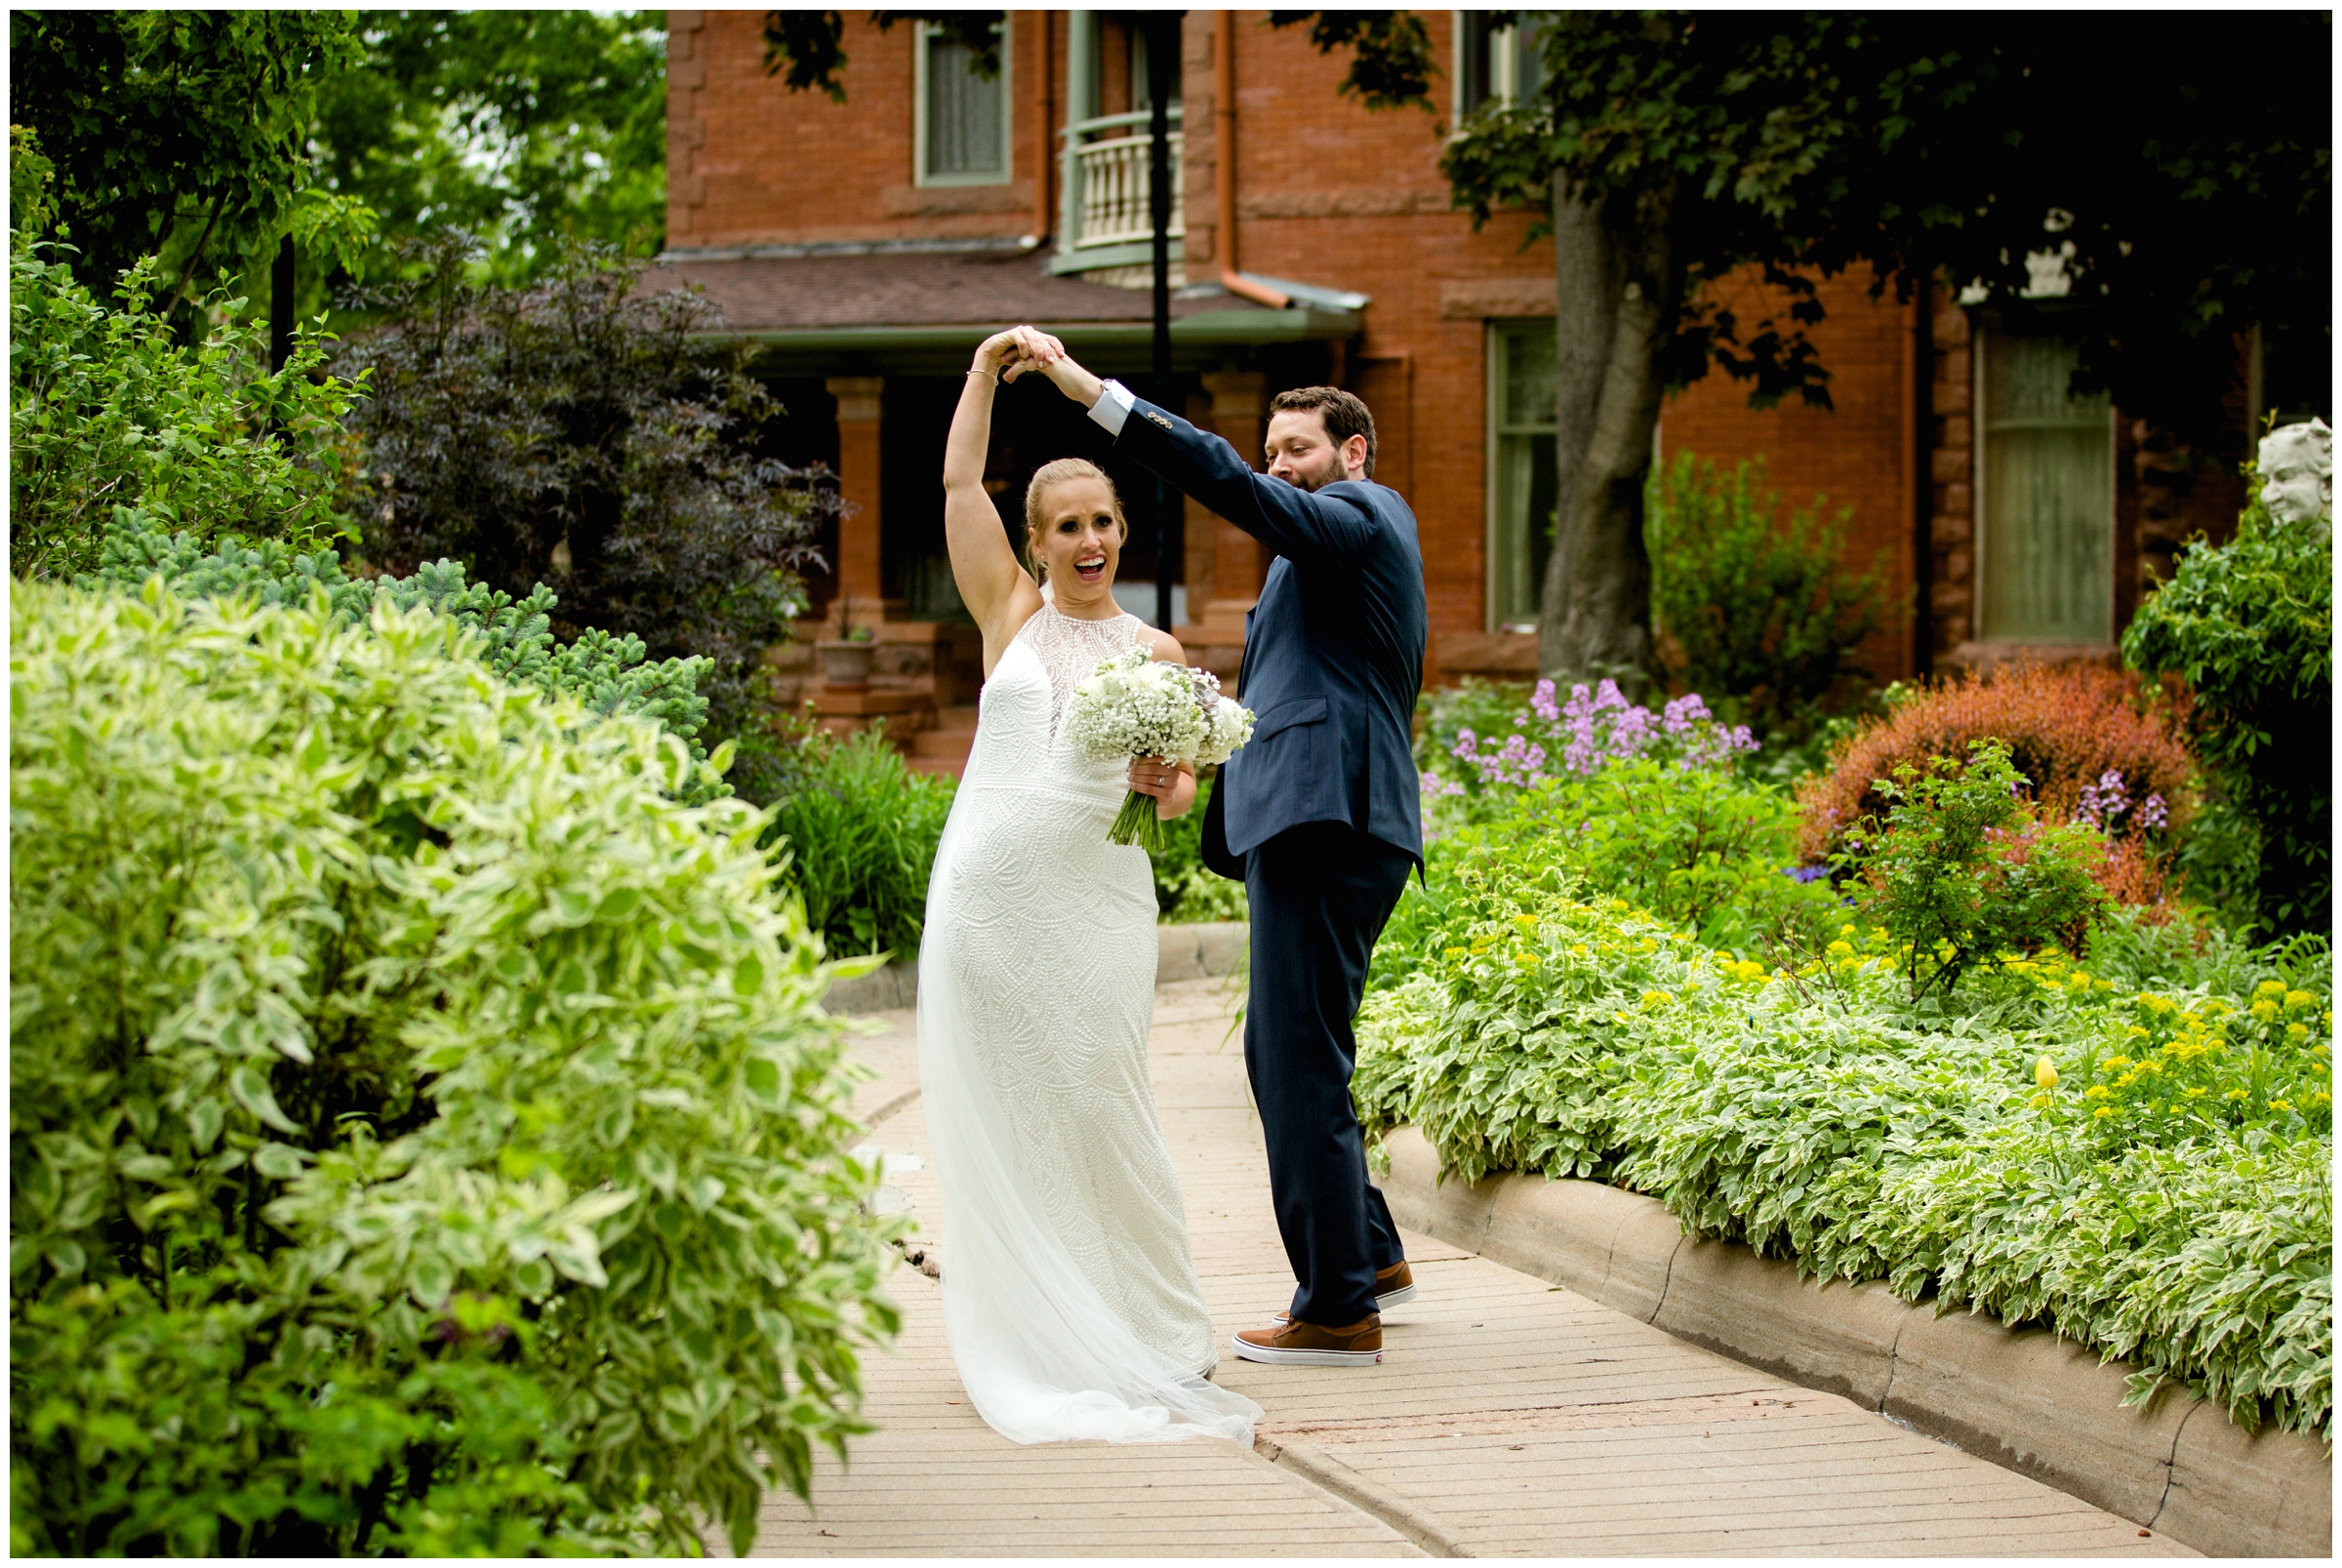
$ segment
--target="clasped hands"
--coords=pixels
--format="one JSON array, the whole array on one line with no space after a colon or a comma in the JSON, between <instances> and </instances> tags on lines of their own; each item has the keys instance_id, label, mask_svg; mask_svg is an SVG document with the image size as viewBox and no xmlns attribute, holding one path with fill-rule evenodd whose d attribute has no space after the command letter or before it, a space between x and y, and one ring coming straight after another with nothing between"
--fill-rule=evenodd
<instances>
[{"instance_id":1,"label":"clasped hands","mask_svg":"<svg viewBox=\"0 0 2342 1568\"><path fill-rule=\"evenodd\" d=\"M1073 368L1065 344L1038 328L1007 328L1004 333L992 333L977 350L977 361L973 368L1010 382L1030 370L1040 370L1044 376L1060 368ZM1048 379L1059 383L1059 391L1079 399L1079 388L1053 375Z\"/></svg>"}]
</instances>

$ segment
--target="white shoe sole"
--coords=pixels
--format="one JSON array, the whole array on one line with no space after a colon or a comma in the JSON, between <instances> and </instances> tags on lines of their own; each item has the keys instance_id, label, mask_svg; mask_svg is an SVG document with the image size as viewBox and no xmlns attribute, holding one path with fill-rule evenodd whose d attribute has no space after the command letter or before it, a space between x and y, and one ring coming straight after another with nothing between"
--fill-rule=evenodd
<instances>
[{"instance_id":1,"label":"white shoe sole","mask_svg":"<svg viewBox=\"0 0 2342 1568\"><path fill-rule=\"evenodd\" d=\"M1416 1284L1411 1283L1390 1293L1375 1298L1377 1314L1414 1299L1418 1288ZM1281 1323L1290 1321L1289 1310L1275 1313L1272 1320Z\"/></svg>"},{"instance_id":2,"label":"white shoe sole","mask_svg":"<svg viewBox=\"0 0 2342 1568\"><path fill-rule=\"evenodd\" d=\"M1382 1350L1361 1351L1287 1348L1258 1346L1237 1338L1232 1338L1232 1345L1237 1357L1250 1361L1335 1366L1349 1366L1378 1364L1384 1359Z\"/></svg>"}]
</instances>

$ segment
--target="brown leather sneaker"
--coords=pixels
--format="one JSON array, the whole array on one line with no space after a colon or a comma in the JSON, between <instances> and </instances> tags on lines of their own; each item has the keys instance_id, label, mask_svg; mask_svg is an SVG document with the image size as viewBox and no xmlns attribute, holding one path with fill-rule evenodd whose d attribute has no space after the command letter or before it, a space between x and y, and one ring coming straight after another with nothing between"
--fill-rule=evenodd
<instances>
[{"instance_id":1,"label":"brown leather sneaker","mask_svg":"<svg viewBox=\"0 0 2342 1568\"><path fill-rule=\"evenodd\" d=\"M1328 1328L1297 1321L1274 1328L1241 1331L1232 1341L1236 1355L1245 1360L1341 1366L1380 1363L1383 1355L1380 1314L1372 1314L1357 1323L1342 1328Z\"/></svg>"},{"instance_id":2,"label":"brown leather sneaker","mask_svg":"<svg viewBox=\"0 0 2342 1568\"><path fill-rule=\"evenodd\" d=\"M1414 1298L1418 1291L1408 1265L1403 1259L1399 1263L1377 1272L1375 1302L1378 1314ZM1290 1307L1277 1310L1272 1321L1282 1324L1290 1321Z\"/></svg>"}]
</instances>

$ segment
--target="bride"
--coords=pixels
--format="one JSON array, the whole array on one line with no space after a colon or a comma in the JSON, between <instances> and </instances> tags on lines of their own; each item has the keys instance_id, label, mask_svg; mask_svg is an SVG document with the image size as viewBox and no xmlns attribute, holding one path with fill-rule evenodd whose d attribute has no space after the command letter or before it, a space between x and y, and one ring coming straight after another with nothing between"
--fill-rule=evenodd
<instances>
[{"instance_id":1,"label":"bride","mask_svg":"<svg viewBox=\"0 0 2342 1568\"><path fill-rule=\"evenodd\" d=\"M1259 1406L1207 1381L1218 1352L1188 1243L1182 1195L1155 1110L1147 1059L1157 951L1156 907L1147 852L1107 838L1126 786L1155 796L1161 817L1184 814L1196 792L1191 772L1160 759L1135 758L1125 775L1077 758L1058 737L1070 696L1104 658L1143 643L1155 658L1185 662L1177 640L1119 611L1110 588L1127 527L1112 483L1092 462L1063 458L1038 469L1025 498L1028 555L1051 594L1018 561L983 484L995 384L1034 366L1021 328L988 338L978 350L949 434L944 477L949 556L960 594L982 629L986 675L976 738L933 867L919 968L918 1044L922 1093L945 1211L944 1312L952 1354L974 1407L993 1428L1019 1443L1070 1439L1146 1441L1214 1434L1249 1443Z\"/></svg>"}]
</instances>

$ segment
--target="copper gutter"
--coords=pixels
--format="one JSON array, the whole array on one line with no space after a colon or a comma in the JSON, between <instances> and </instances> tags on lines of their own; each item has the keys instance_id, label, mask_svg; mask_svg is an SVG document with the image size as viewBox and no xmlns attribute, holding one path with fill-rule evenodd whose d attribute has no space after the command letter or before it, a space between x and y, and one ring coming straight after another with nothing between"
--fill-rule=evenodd
<instances>
[{"instance_id":1,"label":"copper gutter","mask_svg":"<svg viewBox=\"0 0 2342 1568\"><path fill-rule=\"evenodd\" d=\"M1234 12L1224 10L1215 13L1215 150L1216 248L1220 264L1218 281L1230 293L1272 308L1284 308L1292 302L1282 292L1240 276L1236 269L1235 182Z\"/></svg>"}]
</instances>

